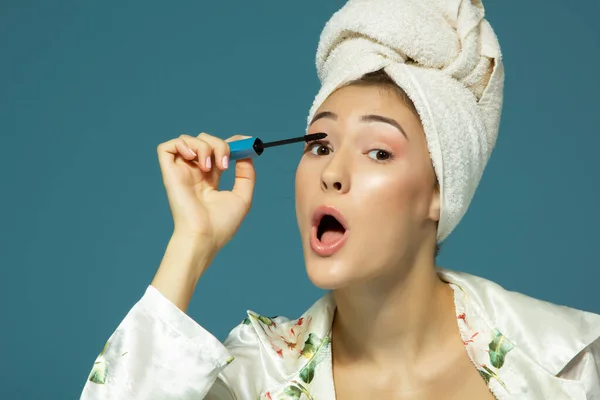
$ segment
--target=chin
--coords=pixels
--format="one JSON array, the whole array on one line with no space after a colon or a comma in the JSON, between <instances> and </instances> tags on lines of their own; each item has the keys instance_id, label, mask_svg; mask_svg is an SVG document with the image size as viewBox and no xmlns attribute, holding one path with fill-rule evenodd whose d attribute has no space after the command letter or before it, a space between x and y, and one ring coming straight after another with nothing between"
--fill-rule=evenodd
<instances>
[{"instance_id":1,"label":"chin","mask_svg":"<svg viewBox=\"0 0 600 400\"><path fill-rule=\"evenodd\" d=\"M341 258L335 257L329 257L323 258L311 254L305 257L306 271L311 282L317 287L324 290L334 290L341 289L350 285L356 281L356 276L353 276L354 269L351 263L345 262Z\"/></svg>"}]
</instances>

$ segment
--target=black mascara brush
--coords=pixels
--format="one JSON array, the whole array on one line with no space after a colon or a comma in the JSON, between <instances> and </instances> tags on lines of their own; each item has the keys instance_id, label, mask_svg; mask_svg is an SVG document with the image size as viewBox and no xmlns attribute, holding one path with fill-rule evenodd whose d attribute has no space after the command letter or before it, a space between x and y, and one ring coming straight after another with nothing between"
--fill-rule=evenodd
<instances>
[{"instance_id":1,"label":"black mascara brush","mask_svg":"<svg viewBox=\"0 0 600 400\"><path fill-rule=\"evenodd\" d=\"M230 160L234 160L257 157L263 153L265 148L273 147L300 142L306 142L323 139L328 135L324 133L315 133L293 138L270 142L264 143L260 138L249 138L231 142L229 143L230 151Z\"/></svg>"}]
</instances>

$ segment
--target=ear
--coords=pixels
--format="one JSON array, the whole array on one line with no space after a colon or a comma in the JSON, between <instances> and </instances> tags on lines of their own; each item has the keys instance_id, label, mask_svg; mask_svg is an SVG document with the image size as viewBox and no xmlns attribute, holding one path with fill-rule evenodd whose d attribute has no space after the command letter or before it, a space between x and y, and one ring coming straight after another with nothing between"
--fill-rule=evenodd
<instances>
[{"instance_id":1,"label":"ear","mask_svg":"<svg viewBox=\"0 0 600 400\"><path fill-rule=\"evenodd\" d=\"M439 184L438 184L436 179L436 181L431 201L429 211L429 218L433 221L437 223L440 219L441 200Z\"/></svg>"}]
</instances>

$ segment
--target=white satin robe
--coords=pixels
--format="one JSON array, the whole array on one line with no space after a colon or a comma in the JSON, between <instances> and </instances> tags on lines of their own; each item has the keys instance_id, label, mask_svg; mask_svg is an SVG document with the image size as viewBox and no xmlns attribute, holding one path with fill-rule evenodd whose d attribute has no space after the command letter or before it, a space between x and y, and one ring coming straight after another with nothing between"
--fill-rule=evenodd
<instances>
[{"instance_id":1,"label":"white satin robe","mask_svg":"<svg viewBox=\"0 0 600 400\"><path fill-rule=\"evenodd\" d=\"M243 322L232 330L223 344L150 286L109 339L95 363L81 395L82 400L136 399L153 400L239 400L248 399L335 400L330 345L330 333L335 307L331 294L326 294L296 321L281 317L266 318L249 310ZM505 290L493 282L469 274L440 269L438 275L454 289L457 322L467 353L497 399L600 400L600 315L555 305Z\"/></svg>"}]
</instances>

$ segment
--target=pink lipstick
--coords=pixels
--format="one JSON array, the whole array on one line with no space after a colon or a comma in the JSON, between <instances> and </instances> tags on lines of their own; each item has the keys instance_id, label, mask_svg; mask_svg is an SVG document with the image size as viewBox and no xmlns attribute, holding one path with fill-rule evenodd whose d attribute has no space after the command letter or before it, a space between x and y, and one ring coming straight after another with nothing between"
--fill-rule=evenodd
<instances>
[{"instance_id":1,"label":"pink lipstick","mask_svg":"<svg viewBox=\"0 0 600 400\"><path fill-rule=\"evenodd\" d=\"M313 251L318 255L322 257L328 257L333 255L341 249L347 240L348 234L348 226L344 217L336 208L329 206L320 206L315 211L313 215L310 236L310 244Z\"/></svg>"}]
</instances>

